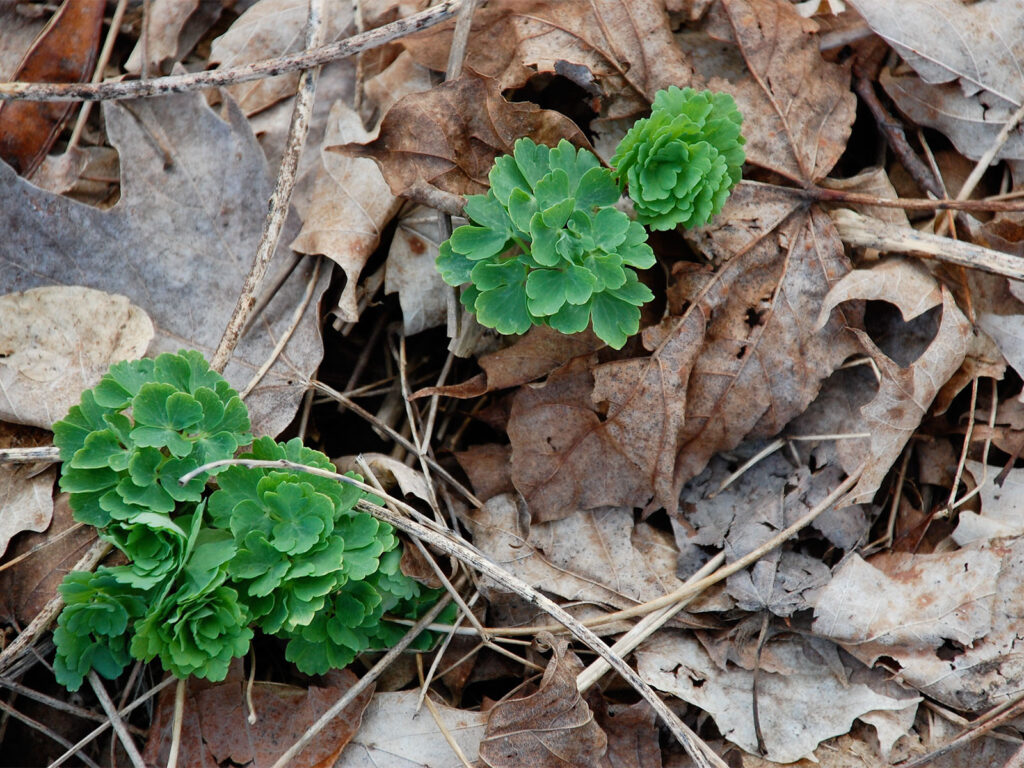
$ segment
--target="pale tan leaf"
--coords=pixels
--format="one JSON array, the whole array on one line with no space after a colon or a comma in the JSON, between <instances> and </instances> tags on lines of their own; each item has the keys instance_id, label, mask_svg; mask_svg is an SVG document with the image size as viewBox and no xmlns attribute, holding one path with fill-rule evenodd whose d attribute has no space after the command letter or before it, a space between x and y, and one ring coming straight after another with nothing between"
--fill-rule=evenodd
<instances>
[{"instance_id":1,"label":"pale tan leaf","mask_svg":"<svg viewBox=\"0 0 1024 768\"><path fill-rule=\"evenodd\" d=\"M496 563L533 586L558 595L570 601L585 601L624 608L662 595L682 585L676 574L677 552L670 536L644 523L634 523L631 510L611 508L576 513L552 523L530 523L517 507L513 496L504 494L494 497L468 517L475 545Z\"/></svg>"},{"instance_id":2,"label":"pale tan leaf","mask_svg":"<svg viewBox=\"0 0 1024 768\"><path fill-rule=\"evenodd\" d=\"M744 118L743 131L747 160L800 183L816 182L828 174L845 148L855 115L856 99L849 89L850 75L848 70L823 60L819 51L815 23L800 16L791 4L774 0L723 0L714 22L708 31L713 36L737 45L749 70L748 76L734 84L722 78L712 78L709 82L710 89L732 93Z\"/></svg>"},{"instance_id":3,"label":"pale tan leaf","mask_svg":"<svg viewBox=\"0 0 1024 768\"><path fill-rule=\"evenodd\" d=\"M54 507L53 486L56 476L56 468L51 466L42 469L36 464L18 464L2 463L0 467L0 559L2 559L11 539L18 534L26 531L39 532L46 531L52 520ZM0 448L32 447L43 442L36 430L0 422Z\"/></svg>"},{"instance_id":4,"label":"pale tan leaf","mask_svg":"<svg viewBox=\"0 0 1024 768\"><path fill-rule=\"evenodd\" d=\"M390 191L375 163L371 160L324 152L321 156L322 164L317 176L310 205L305 217L302 228L290 247L301 253L326 255L343 269L347 278L343 292L338 301L338 315L347 322L355 322L358 318L357 286L361 271L379 243L382 230L402 204ZM351 141L361 142L370 138L356 113L342 101L337 101L332 108L324 141L324 146Z\"/></svg>"},{"instance_id":5,"label":"pale tan leaf","mask_svg":"<svg viewBox=\"0 0 1024 768\"><path fill-rule=\"evenodd\" d=\"M1024 681L1024 661L1017 650L1020 615L1024 610L1024 540L1017 538L956 551L933 554L888 553L873 557L869 563L855 555L845 560L835 573L832 581L811 600L815 608L814 633L830 638L868 665L884 655L899 663L902 680L946 705L962 710L983 711L1015 693Z\"/></svg>"},{"instance_id":6,"label":"pale tan leaf","mask_svg":"<svg viewBox=\"0 0 1024 768\"><path fill-rule=\"evenodd\" d=\"M408 336L444 324L446 320L448 288L441 278L435 262L440 244L445 238L441 237L438 211L420 205L401 217L389 250L386 268L384 289L386 294L397 293L402 311L404 333Z\"/></svg>"},{"instance_id":7,"label":"pale tan leaf","mask_svg":"<svg viewBox=\"0 0 1024 768\"><path fill-rule=\"evenodd\" d=\"M260 0L242 14L224 34L214 40L211 47L209 62L224 68L238 66L302 50L304 45L304 31L308 14L308 0ZM300 72L294 72L262 79L227 87L246 115L252 115L295 93ZM352 33L352 5L348 3L334 3L326 17L325 42L331 42Z\"/></svg>"},{"instance_id":8,"label":"pale tan leaf","mask_svg":"<svg viewBox=\"0 0 1024 768\"><path fill-rule=\"evenodd\" d=\"M909 695L899 697L876 692L875 686L841 680L818 654L796 636L777 636L770 641L773 656L789 668L782 674L762 669L758 679L758 711L768 759L780 763L789 763L808 756L822 740L848 732L854 719L865 713L881 710L898 710L916 706L920 699ZM636 655L639 675L654 687L688 701L711 715L723 736L748 752L758 754L758 746L753 723L751 697L754 681L754 672L730 663L724 668L716 665L694 637L674 631L663 631L639 647ZM880 682L881 672L873 676Z\"/></svg>"},{"instance_id":9,"label":"pale tan leaf","mask_svg":"<svg viewBox=\"0 0 1024 768\"><path fill-rule=\"evenodd\" d=\"M78 403L82 391L95 386L112 363L142 357L154 335L154 326L148 315L124 296L77 286L50 286L0 296L0 419L50 429L54 421L64 417L71 406Z\"/></svg>"},{"instance_id":10,"label":"pale tan leaf","mask_svg":"<svg viewBox=\"0 0 1024 768\"><path fill-rule=\"evenodd\" d=\"M843 440L843 447L849 461L853 459L863 464L863 474L853 492L855 502L870 501L911 435L919 425L939 390L957 371L966 357L972 326L957 307L949 291L932 279L928 272L914 262L898 259L881 263L874 270L856 270L841 281L822 303L821 318L829 317L833 308L844 300L868 298L887 301L899 307L905 318L909 319L933 307L941 305L942 313L937 333L921 355L904 368L881 351L864 331L855 331L882 376L875 398L860 408L863 421L859 428L851 425L852 432L870 432L871 439Z\"/></svg>"},{"instance_id":11,"label":"pale tan leaf","mask_svg":"<svg viewBox=\"0 0 1024 768\"><path fill-rule=\"evenodd\" d=\"M141 39L123 66L125 70L133 74L140 74L142 67L143 53L147 56L149 76L170 73L172 65L180 61L209 30L220 17L224 4L221 0L152 0L145 17L144 43Z\"/></svg>"},{"instance_id":12,"label":"pale tan leaf","mask_svg":"<svg viewBox=\"0 0 1024 768\"><path fill-rule=\"evenodd\" d=\"M419 705L419 691L377 693L364 712L361 727L333 768L463 768L464 765L454 753L443 732L432 716ZM466 758L471 762L477 759L478 746L484 733L486 716L480 712L456 709L437 701L435 705L446 731L459 746Z\"/></svg>"}]
</instances>

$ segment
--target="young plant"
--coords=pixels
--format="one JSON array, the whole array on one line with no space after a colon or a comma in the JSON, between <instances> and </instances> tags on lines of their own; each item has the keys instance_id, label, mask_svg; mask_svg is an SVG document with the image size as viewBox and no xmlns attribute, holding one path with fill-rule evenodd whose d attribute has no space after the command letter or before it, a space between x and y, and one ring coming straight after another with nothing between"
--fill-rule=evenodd
<instances>
[{"instance_id":1,"label":"young plant","mask_svg":"<svg viewBox=\"0 0 1024 768\"><path fill-rule=\"evenodd\" d=\"M742 118L731 95L671 87L656 94L650 117L637 121L619 144L611 161L621 186L627 186L639 221L656 230L668 230L680 225L686 228L702 226L720 211L732 189L740 179L745 155L742 147L746 140L740 133Z\"/></svg>"},{"instance_id":2,"label":"young plant","mask_svg":"<svg viewBox=\"0 0 1024 768\"><path fill-rule=\"evenodd\" d=\"M157 660L173 675L223 680L231 661L247 653L255 628L294 640L310 626L336 615L346 596L355 595L371 608L356 623L359 641L330 633L331 653L321 651L315 662L303 661L302 669L324 671L336 662L395 639L383 611L402 617L421 615L440 593L425 589L396 569L401 546L391 527L354 508L367 495L353 486L287 468L270 470L233 466L218 474L218 489L208 492L205 473L181 488L177 477L210 461L233 457L239 446L252 442L248 412L233 388L196 351L116 364L53 429L63 460L61 487L68 492L76 518L92 525L128 558L128 565L67 574L60 589L66 604L55 632L57 680L75 691L92 668L109 679L118 676L132 659ZM266 437L256 440L246 458L288 461L334 471L328 458L294 440L283 444ZM428 633L417 641L429 645L434 639Z\"/></svg>"},{"instance_id":3,"label":"young plant","mask_svg":"<svg viewBox=\"0 0 1024 768\"><path fill-rule=\"evenodd\" d=\"M457 228L441 248L437 262L442 278L452 286L470 284L462 293L462 303L485 325L506 334L522 334L533 325L547 325L565 333L578 333L592 323L595 334L611 346L619 349L639 329L640 307L654 296L631 268L646 269L654 264L654 255L642 226L614 207L621 194L612 175L591 152L576 149L564 139L553 149L522 137L515 142L513 155L498 157L489 175L491 187L487 194L468 197L465 212L471 224Z\"/></svg>"}]
</instances>

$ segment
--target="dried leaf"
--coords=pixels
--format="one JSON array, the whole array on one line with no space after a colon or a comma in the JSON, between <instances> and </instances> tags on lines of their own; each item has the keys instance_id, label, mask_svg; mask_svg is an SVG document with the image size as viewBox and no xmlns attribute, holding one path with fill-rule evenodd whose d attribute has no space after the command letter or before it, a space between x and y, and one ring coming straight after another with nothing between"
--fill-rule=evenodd
<instances>
[{"instance_id":1,"label":"dried leaf","mask_svg":"<svg viewBox=\"0 0 1024 768\"><path fill-rule=\"evenodd\" d=\"M397 293L402 311L404 333L409 336L445 323L446 319L448 290L435 264L440 243L445 239L441 234L438 212L418 205L406 215L401 216L388 254L385 277L385 294Z\"/></svg>"},{"instance_id":2,"label":"dried leaf","mask_svg":"<svg viewBox=\"0 0 1024 768\"><path fill-rule=\"evenodd\" d=\"M967 711L982 711L1004 700L1024 683L1024 661L1016 651L1019 617L1024 609L1024 540L1012 539L941 554L890 553L874 556L869 563L853 554L833 573L833 580L814 597L814 633L830 638L868 665L883 655L899 663L901 677L906 683L949 706Z\"/></svg>"},{"instance_id":3,"label":"dried leaf","mask_svg":"<svg viewBox=\"0 0 1024 768\"><path fill-rule=\"evenodd\" d=\"M899 697L878 693L869 685L840 679L818 653L798 638L775 637L770 644L774 656L789 669L783 674L762 669L758 681L758 708L768 759L780 763L789 763L808 756L821 741L848 731L854 719L866 713L879 710L897 710L915 706L920 699L907 696ZM710 714L724 737L751 753L759 753L753 725L751 692L754 684L752 671L730 663L725 669L716 665L695 638L667 629L645 643L637 651L637 669L642 678L655 687L684 699ZM881 682L881 672L874 677Z\"/></svg>"},{"instance_id":4,"label":"dried leaf","mask_svg":"<svg viewBox=\"0 0 1024 768\"><path fill-rule=\"evenodd\" d=\"M656 91L670 86L696 85L693 70L673 38L663 4L653 0L631 0L627 4L616 0L560 0L556 3L539 0L503 0L475 13L464 65L472 71L497 80L502 91L523 86L536 71L564 76L601 100L600 116L610 119L633 117L648 109ZM401 41L421 64L442 72L445 68L453 28L451 24L437 27Z\"/></svg>"},{"instance_id":5,"label":"dried leaf","mask_svg":"<svg viewBox=\"0 0 1024 768\"><path fill-rule=\"evenodd\" d=\"M1024 80L1019 76L1024 64L1021 52L1024 48L1024 9L1017 0L989 0L980 4L961 2L957 0L906 0L897 6L885 0L849 0L851 4L878 35L882 37L929 83L947 83L959 79L963 81L963 90L967 95L982 88L1018 106L1024 101Z\"/></svg>"},{"instance_id":6,"label":"dried leaf","mask_svg":"<svg viewBox=\"0 0 1024 768\"><path fill-rule=\"evenodd\" d=\"M593 714L577 689L576 677L583 669L583 665L569 649L565 639L556 640L549 634L539 636L541 641L552 646L553 653L537 691L532 694L499 702L488 713L486 732L480 743L479 756L481 763L489 768L517 768L526 765L536 768L612 768L607 756L607 736L595 721Z\"/></svg>"},{"instance_id":7,"label":"dried leaf","mask_svg":"<svg viewBox=\"0 0 1024 768\"><path fill-rule=\"evenodd\" d=\"M469 478L474 492L478 498L486 501L500 494L514 493L509 468L511 452L509 446L497 444L472 445L467 451L455 452L455 457Z\"/></svg>"},{"instance_id":8,"label":"dried leaf","mask_svg":"<svg viewBox=\"0 0 1024 768\"><path fill-rule=\"evenodd\" d=\"M966 509L960 509L957 527L951 537L960 547L977 546L997 538L1015 538L1024 536L1024 469L1011 469L1001 481L996 481L996 468L983 465L979 462L968 460L965 465L979 487L978 493L981 503L980 514Z\"/></svg>"},{"instance_id":9,"label":"dried leaf","mask_svg":"<svg viewBox=\"0 0 1024 768\"><path fill-rule=\"evenodd\" d=\"M680 291L689 302L684 314L643 331L643 343L652 356L599 364L589 373L579 360L550 377L545 387L520 390L513 404L508 433L513 447L513 479L537 520L553 519L569 510L610 504L640 506L649 503L675 511L682 483L700 472L714 453L733 448L745 438L775 435L813 400L823 379L859 347L842 320L819 332L812 320L829 289L848 269L842 246L828 216L816 209L799 210L778 201L788 195L762 185L740 184L717 222L700 233L702 249L723 267Z\"/></svg>"},{"instance_id":10,"label":"dried leaf","mask_svg":"<svg viewBox=\"0 0 1024 768\"><path fill-rule=\"evenodd\" d=\"M207 687L191 684L186 700L179 755L182 765L243 765L270 766L297 741L316 720L359 679L350 670L341 670L326 677L327 686L298 687L258 681L252 688L251 704L258 721L250 723L244 682L231 681ZM289 764L302 768L330 768L360 727L361 717L374 692L371 687L362 693L321 731ZM155 720L145 750L146 761L151 764L166 764L170 748L173 723L173 687L160 697Z\"/></svg>"},{"instance_id":11,"label":"dried leaf","mask_svg":"<svg viewBox=\"0 0 1024 768\"><path fill-rule=\"evenodd\" d=\"M430 184L444 191L456 194L484 193L488 187L487 177L496 156L511 153L516 138L528 135L537 142L552 145L565 138L580 146L589 148L589 143L578 127L562 114L529 104L506 102L496 81L467 74L425 92L410 94L399 100L383 117L378 138L367 144L350 143L330 149L376 160L393 193L404 196L417 182Z\"/></svg>"},{"instance_id":12,"label":"dried leaf","mask_svg":"<svg viewBox=\"0 0 1024 768\"><path fill-rule=\"evenodd\" d=\"M300 51L304 48L304 32L309 8L307 0L259 0L245 11L224 34L214 40L211 47L209 61L223 69L252 63L272 57ZM293 72L273 77L260 79L227 87L229 91L248 117L295 93L300 72ZM325 42L331 42L353 33L352 5L342 3L325 16Z\"/></svg>"},{"instance_id":13,"label":"dried leaf","mask_svg":"<svg viewBox=\"0 0 1024 768\"><path fill-rule=\"evenodd\" d=\"M607 756L610 768L662 768L662 753L659 743L657 716L647 701L640 701L630 706L610 706L601 694L591 689L587 701L595 716L598 726L605 732L608 742Z\"/></svg>"},{"instance_id":14,"label":"dried leaf","mask_svg":"<svg viewBox=\"0 0 1024 768\"><path fill-rule=\"evenodd\" d=\"M632 512L626 509L608 508L576 513L555 522L531 524L516 506L513 495L504 494L491 498L482 509L472 512L467 521L473 532L473 543L492 560L530 585L558 595L570 601L584 601L624 608L661 596L682 585L676 574L677 551L669 535L645 523L634 523Z\"/></svg>"},{"instance_id":15,"label":"dried leaf","mask_svg":"<svg viewBox=\"0 0 1024 768\"><path fill-rule=\"evenodd\" d=\"M53 485L57 471L52 467L41 467L31 464L18 464L0 463L0 546L0 560L6 550L11 539L18 534L26 531L43 532L49 527L53 514ZM46 443L36 431L0 422L0 448L29 447ZM0 380L0 392L4 388Z\"/></svg>"},{"instance_id":16,"label":"dried leaf","mask_svg":"<svg viewBox=\"0 0 1024 768\"><path fill-rule=\"evenodd\" d=\"M30 82L70 83L87 81L91 77L99 48L106 4L105 0L82 0L74 3L63 3L26 54L11 80ZM39 165L59 135L64 122L75 106L73 102L4 101L0 106L0 159L11 165L22 176L29 177Z\"/></svg>"},{"instance_id":17,"label":"dried leaf","mask_svg":"<svg viewBox=\"0 0 1024 768\"><path fill-rule=\"evenodd\" d=\"M461 768L464 764L457 758L439 726L432 717L420 708L418 690L376 694L363 714L362 726L333 768L379 768L386 766L397 768ZM479 743L484 733L486 716L478 712L456 709L438 702L434 704L448 734L458 745L468 761L475 762Z\"/></svg>"},{"instance_id":18,"label":"dried leaf","mask_svg":"<svg viewBox=\"0 0 1024 768\"><path fill-rule=\"evenodd\" d=\"M836 285L822 303L820 319L827 318L834 307L845 300L870 298L895 304L908 321L935 306L943 307L937 335L919 357L904 368L886 355L863 330L854 331L874 361L881 375L878 392L872 400L860 409L863 419L862 428L850 431L870 433L872 438L843 441L847 462L855 456L864 465L863 474L852 492L854 501L862 502L870 500L913 432L917 428L939 390L959 368L965 358L972 326L957 307L948 289L937 284L923 268L913 262L899 259L881 263L874 270L855 270Z\"/></svg>"},{"instance_id":19,"label":"dried leaf","mask_svg":"<svg viewBox=\"0 0 1024 768\"><path fill-rule=\"evenodd\" d=\"M126 71L135 74L141 73L143 54L147 56L149 77L159 73L169 74L173 65L181 60L211 28L218 20L224 7L222 0L152 0L145 17L144 41L140 40L123 66Z\"/></svg>"},{"instance_id":20,"label":"dried leaf","mask_svg":"<svg viewBox=\"0 0 1024 768\"><path fill-rule=\"evenodd\" d=\"M361 271L379 243L382 230L398 210L400 202L389 190L373 161L324 152L321 156L322 165L317 176L310 205L305 214L302 229L289 247L301 253L326 255L343 269L347 278L343 292L338 301L338 314L346 322L358 321L357 284ZM324 141L325 146L342 142L367 140L370 134L365 131L357 114L341 100L333 104Z\"/></svg>"},{"instance_id":21,"label":"dried leaf","mask_svg":"<svg viewBox=\"0 0 1024 768\"><path fill-rule=\"evenodd\" d=\"M828 174L846 147L855 115L856 100L849 87L849 70L823 61L819 50L815 22L801 17L791 4L772 0L723 0L708 31L712 36L737 45L749 70L749 75L736 83L713 77L709 82L710 89L732 93L744 118L743 135L748 139L745 148L748 161L800 183L816 182Z\"/></svg>"},{"instance_id":22,"label":"dried leaf","mask_svg":"<svg viewBox=\"0 0 1024 768\"><path fill-rule=\"evenodd\" d=\"M26 532L14 539L8 553L8 561L38 547L37 551L15 565L0 571L0 607L5 618L14 626L25 626L36 617L45 604L53 598L65 574L70 571L96 540L95 528L75 523L65 495L58 495L55 501L51 500L52 517L44 533ZM52 498L53 472L47 471L46 494Z\"/></svg>"},{"instance_id":23,"label":"dried leaf","mask_svg":"<svg viewBox=\"0 0 1024 768\"><path fill-rule=\"evenodd\" d=\"M110 211L99 211L47 193L18 178L5 166L0 166L0 228L6 233L0 244L0 284L15 292L51 284L76 284L125 296L151 316L157 332L150 354L190 347L212 356L235 305L258 242L272 188L263 154L237 107L228 102L225 121L215 114L199 93L133 101L130 108L105 101L105 122L112 142L121 154L122 196ZM277 434L289 423L322 354L316 303L330 276L324 270L309 306L280 357L246 401L257 433ZM290 325L310 277L312 265L304 264L285 281L250 332L243 337L224 374L235 387L244 387ZM293 257L280 252L270 268L269 285ZM292 237L294 224L285 226L284 243Z\"/></svg>"},{"instance_id":24,"label":"dried leaf","mask_svg":"<svg viewBox=\"0 0 1024 768\"><path fill-rule=\"evenodd\" d=\"M123 296L76 286L50 286L0 296L0 419L50 429L54 421L64 417L71 406L78 403L83 390L95 386L113 363L143 356L154 334L153 323L144 311Z\"/></svg>"}]
</instances>

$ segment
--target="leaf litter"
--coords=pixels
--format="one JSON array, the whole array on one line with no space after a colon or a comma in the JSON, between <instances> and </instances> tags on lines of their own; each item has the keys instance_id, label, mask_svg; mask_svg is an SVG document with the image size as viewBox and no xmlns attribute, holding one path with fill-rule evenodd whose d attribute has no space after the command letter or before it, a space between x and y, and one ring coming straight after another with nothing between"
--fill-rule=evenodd
<instances>
[{"instance_id":1,"label":"leaf litter","mask_svg":"<svg viewBox=\"0 0 1024 768\"><path fill-rule=\"evenodd\" d=\"M927 229L936 223L903 199L925 197L900 160L896 123L953 196L979 157L995 158L973 194L980 208L937 220L965 240L1020 255L1020 209L984 215L985 197L1019 192L1019 9L1008 0L969 4L945 0L792 4L783 0L493 2L475 11L459 76L443 83L455 26L446 23L324 68L297 191L259 312L225 372L235 386L254 385L247 399L258 433L302 435L344 465L378 474L394 496L450 521L482 554L616 640L666 595L690 596L686 581L721 550L727 566L756 556L624 651L646 681L664 693L717 758L744 764L886 764L932 752L993 707L1015 706L1024 671L1017 657L1022 537L1021 293L1019 281L846 244L831 214L840 205L895 227ZM56 144L28 180L1 165L0 404L5 449L46 445L49 425L114 361L190 346L211 355L235 303L260 235L298 78L287 74L207 93L105 103L71 147L54 117ZM616 353L589 332L566 337L539 326L520 338L499 338L459 314L433 264L460 196L485 192L490 165L520 137L605 150L667 85L729 92L745 117L746 177L708 226L651 239L659 264L642 277L657 298L643 313L640 334ZM482 647L459 635L434 658L404 657L295 764L685 766L678 747L659 739L652 712L612 675L581 695L582 648L558 636L527 646L551 618L484 578L466 597L490 636ZM249 724L244 677L186 695L179 760L188 765L272 764L374 660L363 657L340 688L301 677L268 642L249 664L256 712L280 705L291 718ZM145 54L135 31L123 31L107 74L151 70L226 68L301 49L308 4L265 0L244 6L156 1L148 24L161 26ZM74 527L44 464L0 464L3 613L12 639L41 612L90 539ZM383 2L329 12L328 41L404 16L425 4ZM2 77L13 79L39 27L0 7ZM174 705L167 688L153 713L130 716L153 760L169 755ZM47 765L69 745L17 724L4 737ZM965 765L1003 764L1016 746L981 737L958 748ZM0 680L60 696L51 679L4 660ZM859 108L853 78L866 78L894 117L882 124ZM344 392L345 400L303 406L312 379ZM126 704L152 683L135 677L116 691ZM844 481L854 489L839 505L822 503ZM807 526L779 547L775 540L793 525ZM97 759L105 735L82 752ZM432 675L458 663L460 678ZM432 678L425 703L415 686Z\"/></svg>"}]
</instances>

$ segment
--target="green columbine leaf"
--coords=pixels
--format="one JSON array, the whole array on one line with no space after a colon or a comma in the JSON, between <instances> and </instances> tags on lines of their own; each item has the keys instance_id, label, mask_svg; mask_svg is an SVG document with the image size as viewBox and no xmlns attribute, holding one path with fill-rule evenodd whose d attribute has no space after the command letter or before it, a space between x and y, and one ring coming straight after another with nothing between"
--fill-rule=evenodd
<instances>
[{"instance_id":1,"label":"green columbine leaf","mask_svg":"<svg viewBox=\"0 0 1024 768\"><path fill-rule=\"evenodd\" d=\"M742 118L731 95L671 87L656 94L650 117L636 122L620 143L611 161L621 185L628 187L639 221L657 230L671 229L679 225L689 228L701 226L720 211L733 186L740 180L745 154L742 148L745 140L740 133Z\"/></svg>"},{"instance_id":2,"label":"green columbine leaf","mask_svg":"<svg viewBox=\"0 0 1024 768\"><path fill-rule=\"evenodd\" d=\"M516 141L512 155L498 157L489 175L491 188L486 195L469 198L465 212L471 224L458 228L441 248L436 262L442 278L452 286L465 286L460 300L481 324L507 334L523 333L533 325L548 325L564 332L580 332L590 324L596 295L623 287L629 267L648 268L654 264L654 253L646 243L646 230L613 207L622 193L612 173L591 153L574 147L564 140L552 149L524 138ZM595 332L613 346L621 346L621 323L600 322L594 325Z\"/></svg>"}]
</instances>

